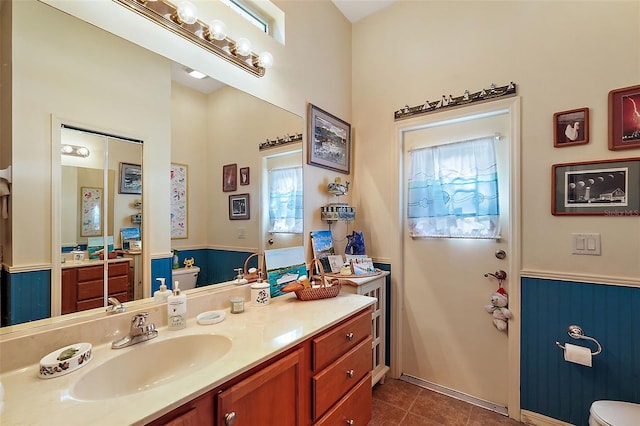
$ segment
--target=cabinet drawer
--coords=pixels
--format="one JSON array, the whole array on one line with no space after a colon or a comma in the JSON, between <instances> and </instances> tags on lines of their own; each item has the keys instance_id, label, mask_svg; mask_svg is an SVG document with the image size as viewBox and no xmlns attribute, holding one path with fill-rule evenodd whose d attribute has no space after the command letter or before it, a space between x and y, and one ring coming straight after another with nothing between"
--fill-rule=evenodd
<instances>
[{"instance_id":1,"label":"cabinet drawer","mask_svg":"<svg viewBox=\"0 0 640 426\"><path fill-rule=\"evenodd\" d=\"M355 346L364 339L370 336L372 327L371 320L371 310L369 309L360 315L317 338L313 339L312 343L313 353L313 371L316 372L325 367Z\"/></svg>"},{"instance_id":2,"label":"cabinet drawer","mask_svg":"<svg viewBox=\"0 0 640 426\"><path fill-rule=\"evenodd\" d=\"M109 282L108 287L109 294L124 292L128 292L129 281L128 276L121 276L109 278Z\"/></svg>"},{"instance_id":3,"label":"cabinet drawer","mask_svg":"<svg viewBox=\"0 0 640 426\"><path fill-rule=\"evenodd\" d=\"M102 297L104 288L102 279L97 280L83 282L79 282L77 286L77 297L78 301L100 297Z\"/></svg>"},{"instance_id":4,"label":"cabinet drawer","mask_svg":"<svg viewBox=\"0 0 640 426\"><path fill-rule=\"evenodd\" d=\"M126 261L121 261L123 262L111 263L108 266L108 273L109 277L111 277L123 275L128 275L129 274L130 262Z\"/></svg>"},{"instance_id":5,"label":"cabinet drawer","mask_svg":"<svg viewBox=\"0 0 640 426\"><path fill-rule=\"evenodd\" d=\"M101 279L103 278L103 266L98 265L96 266L82 267L78 268L77 277L78 282L91 281Z\"/></svg>"},{"instance_id":6,"label":"cabinet drawer","mask_svg":"<svg viewBox=\"0 0 640 426\"><path fill-rule=\"evenodd\" d=\"M324 416L316 423L316 426L325 426L344 425L351 424L355 426L366 425L371 420L372 410L372 398L371 373L369 373L350 391Z\"/></svg>"},{"instance_id":7,"label":"cabinet drawer","mask_svg":"<svg viewBox=\"0 0 640 426\"><path fill-rule=\"evenodd\" d=\"M104 300L102 296L98 298L88 299L86 300L78 301L76 305L77 309L77 311L82 311L96 308L103 307Z\"/></svg>"},{"instance_id":8,"label":"cabinet drawer","mask_svg":"<svg viewBox=\"0 0 640 426\"><path fill-rule=\"evenodd\" d=\"M313 377L312 382L313 408L313 417L315 421L323 414L367 374L370 373L372 363L371 338L369 337L354 348L327 368Z\"/></svg>"}]
</instances>

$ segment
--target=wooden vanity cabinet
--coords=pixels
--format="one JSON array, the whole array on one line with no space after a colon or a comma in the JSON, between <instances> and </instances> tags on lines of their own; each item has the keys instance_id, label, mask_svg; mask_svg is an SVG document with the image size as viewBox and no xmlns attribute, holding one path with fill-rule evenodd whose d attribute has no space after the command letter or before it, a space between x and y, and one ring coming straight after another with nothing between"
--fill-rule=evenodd
<instances>
[{"instance_id":1,"label":"wooden vanity cabinet","mask_svg":"<svg viewBox=\"0 0 640 426\"><path fill-rule=\"evenodd\" d=\"M371 374L371 311L370 307L328 330L302 342L286 352L271 359L153 421L148 425L195 426L275 426L342 425L365 425L370 421L372 405Z\"/></svg>"},{"instance_id":2,"label":"wooden vanity cabinet","mask_svg":"<svg viewBox=\"0 0 640 426\"><path fill-rule=\"evenodd\" d=\"M244 426L301 425L306 424L302 415L301 396L305 394L304 387L304 348L302 347L274 362L243 380L220 392L216 396L216 426Z\"/></svg>"},{"instance_id":3,"label":"wooden vanity cabinet","mask_svg":"<svg viewBox=\"0 0 640 426\"><path fill-rule=\"evenodd\" d=\"M312 376L311 381L312 393L312 420L320 424L367 424L371 417L371 367L372 363L371 310L366 311L335 327L319 336L312 339Z\"/></svg>"},{"instance_id":4,"label":"wooden vanity cabinet","mask_svg":"<svg viewBox=\"0 0 640 426\"><path fill-rule=\"evenodd\" d=\"M103 265L92 265L64 268L62 271L62 314L86 310L101 307L103 306ZM130 299L128 298L129 282L129 261L108 263L108 289L109 297L115 297L121 302L126 302Z\"/></svg>"}]
</instances>

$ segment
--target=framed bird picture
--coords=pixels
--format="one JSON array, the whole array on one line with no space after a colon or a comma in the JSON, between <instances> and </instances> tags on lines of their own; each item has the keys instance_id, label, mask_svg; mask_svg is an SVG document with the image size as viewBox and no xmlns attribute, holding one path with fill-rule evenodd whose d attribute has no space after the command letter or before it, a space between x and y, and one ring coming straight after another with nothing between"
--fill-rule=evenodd
<instances>
[{"instance_id":1,"label":"framed bird picture","mask_svg":"<svg viewBox=\"0 0 640 426\"><path fill-rule=\"evenodd\" d=\"M555 113L553 117L554 133L554 147L562 147L586 144L589 142L589 108L582 108Z\"/></svg>"}]
</instances>

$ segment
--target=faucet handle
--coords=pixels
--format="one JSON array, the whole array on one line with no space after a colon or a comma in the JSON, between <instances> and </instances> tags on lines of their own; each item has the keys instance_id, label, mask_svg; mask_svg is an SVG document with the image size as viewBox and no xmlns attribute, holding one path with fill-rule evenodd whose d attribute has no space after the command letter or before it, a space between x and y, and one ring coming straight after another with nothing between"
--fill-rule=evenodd
<instances>
[{"instance_id":1,"label":"faucet handle","mask_svg":"<svg viewBox=\"0 0 640 426\"><path fill-rule=\"evenodd\" d=\"M126 311L126 308L117 298L113 297L109 297L108 300L109 305L106 309L107 314L108 313L121 313Z\"/></svg>"},{"instance_id":2,"label":"faucet handle","mask_svg":"<svg viewBox=\"0 0 640 426\"><path fill-rule=\"evenodd\" d=\"M146 320L149 316L149 312L141 312L136 314L132 317L132 321L131 326L132 328L137 327L142 327L146 325Z\"/></svg>"}]
</instances>

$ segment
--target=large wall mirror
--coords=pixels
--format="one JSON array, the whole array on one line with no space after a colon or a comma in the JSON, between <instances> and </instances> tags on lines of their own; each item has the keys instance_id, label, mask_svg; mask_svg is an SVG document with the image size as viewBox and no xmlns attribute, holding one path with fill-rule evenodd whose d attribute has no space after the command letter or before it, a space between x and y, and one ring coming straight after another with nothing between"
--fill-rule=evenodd
<instances>
[{"instance_id":1,"label":"large wall mirror","mask_svg":"<svg viewBox=\"0 0 640 426\"><path fill-rule=\"evenodd\" d=\"M202 87L185 79L183 66L38 1L14 3L14 37L32 50L13 49L14 65L43 72L29 74L30 84L39 88L40 96L63 91L64 96L42 98L43 111L64 116L59 122L88 131L64 129L58 139L51 137L52 144L85 145L92 154L86 159L61 155L57 147L52 149L59 157L51 162L61 177L52 191L60 205L60 217L52 213L51 269L52 291L51 317L70 312L75 316L102 312L108 295L124 296L125 291L116 286L113 294L109 286L112 276L127 280L126 300L145 300L152 294L154 281L153 260L168 258L172 247L185 252L215 248L241 252L261 251L270 248L268 240L275 240L274 246L301 245L302 235L269 234L265 227L264 184L267 157L287 150L294 154L302 167L302 142L273 151L260 151L258 145L266 140L302 133L303 118L230 86L220 85L214 89ZM171 239L169 207L170 201L169 178L171 163L188 165L188 207L189 229L186 238ZM100 296L79 298L77 285L75 300L65 296L67 275L79 270L72 252L79 247L86 257L80 261L96 261L103 274L74 277L76 283L91 282L91 286L102 289ZM234 193L223 192L221 185L222 167L230 162L250 169L250 185L239 185ZM246 220L229 220L229 194L250 193L251 217ZM101 239L101 246L118 250L115 258L89 259L89 243ZM136 174L136 165L147 180L142 194L126 193L134 185L126 181ZM145 95L156 109L152 114L135 108ZM150 218L142 214L142 224L131 220L141 212L140 205L151 210ZM51 58L65 57L59 70L49 68ZM86 206L99 205L98 209L83 214L83 200L89 200ZM124 140L91 133L106 129L111 136L125 136ZM124 243L141 240L142 250L138 253L136 244L127 248ZM75 73L63 72L65 65L74 61ZM103 203L91 203L97 195L92 189L99 190ZM127 91L129 98L109 95L118 91ZM128 121L121 126L113 118L119 116ZM144 144L126 138L141 135ZM111 120L104 125L96 118L101 116ZM166 178L166 185L157 190L156 184ZM214 284L219 280L207 279L202 285ZM84 69L85 64L92 71L104 74L94 75ZM134 233L124 239L123 229ZM143 226L150 226L151 232L144 233ZM131 229L140 228L139 238ZM161 117L154 121L159 110ZM60 76L48 77L59 72Z\"/></svg>"}]
</instances>

